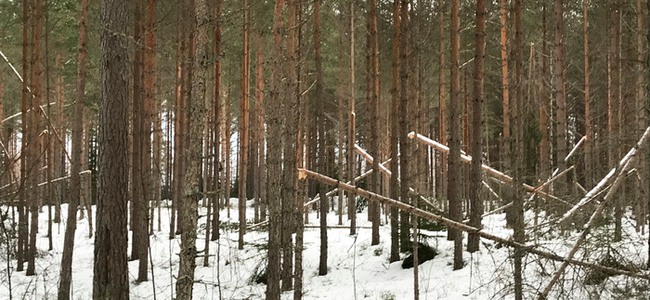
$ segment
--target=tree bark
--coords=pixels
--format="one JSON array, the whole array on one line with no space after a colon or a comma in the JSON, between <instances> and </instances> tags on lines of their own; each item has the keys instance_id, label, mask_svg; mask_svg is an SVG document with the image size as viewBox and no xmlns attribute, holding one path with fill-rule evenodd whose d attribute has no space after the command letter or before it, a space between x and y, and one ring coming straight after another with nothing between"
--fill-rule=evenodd
<instances>
[{"instance_id":1,"label":"tree bark","mask_svg":"<svg viewBox=\"0 0 650 300\"><path fill-rule=\"evenodd\" d=\"M524 151L525 147L524 142L524 120L525 112L523 95L523 52L524 48L523 41L523 0L513 0L513 4L512 11L514 15L514 39L513 44L512 57L514 64L514 73L512 78L513 104L513 135L510 139L511 163L514 173L511 189L512 203L511 211L513 218L513 237L516 242L524 244L526 238L525 234L524 207L523 203L524 191L521 185L525 182L524 165ZM525 253L522 249L515 249L514 254L514 281L515 299L519 300L523 299L523 257Z\"/></svg>"},{"instance_id":2,"label":"tree bark","mask_svg":"<svg viewBox=\"0 0 650 300\"><path fill-rule=\"evenodd\" d=\"M143 254L142 245L142 241L146 239L148 222L146 220L147 211L145 207L144 188L144 162L145 132L144 94L143 81L145 68L143 64L144 56L144 43L135 44L133 66L132 117L132 137L131 142L132 146L131 169L131 191L132 195L131 204L132 209L130 223L133 238L131 240L131 253L130 260L139 260ZM133 1L134 24L134 38L137 42L143 40L144 26L143 18L144 8L144 1ZM144 251L144 258L146 261L146 248ZM138 274L138 280L140 280L140 268ZM144 275L146 278L146 268Z\"/></svg>"},{"instance_id":3,"label":"tree bark","mask_svg":"<svg viewBox=\"0 0 650 300\"><path fill-rule=\"evenodd\" d=\"M355 180L356 168L355 170L356 158L354 147L356 140L356 127L355 98L355 27L354 0L350 0L350 67L350 96L348 104L349 115L348 116L348 133L347 148L346 152L347 156L347 171L348 179L352 185L356 184ZM353 193L348 193L348 214L350 221L350 235L356 235L356 197Z\"/></svg>"},{"instance_id":4,"label":"tree bark","mask_svg":"<svg viewBox=\"0 0 650 300\"><path fill-rule=\"evenodd\" d=\"M323 76L321 52L321 39L320 0L313 0L314 14L314 34L313 38L314 44L314 58L316 78L315 86L314 99L317 99L318 107L317 106L318 138L318 168L322 174L326 174L326 159L325 155L326 151L325 124L325 106L322 100L323 94ZM319 184L319 190L320 198L319 205L320 245L318 275L323 276L328 273L327 263L328 257L328 233L327 228L328 198L326 194L327 186L324 184Z\"/></svg>"},{"instance_id":5,"label":"tree bark","mask_svg":"<svg viewBox=\"0 0 650 300\"><path fill-rule=\"evenodd\" d=\"M508 37L507 33L508 23L508 8L507 6L508 0L500 0L499 3L500 7L499 11L500 19L500 47L502 88L502 116L503 128L500 147L502 152L500 160L503 165L504 170L508 169L509 147L508 143L510 136L510 94L509 79L508 56Z\"/></svg>"},{"instance_id":6,"label":"tree bark","mask_svg":"<svg viewBox=\"0 0 650 300\"><path fill-rule=\"evenodd\" d=\"M447 96L446 73L447 71L445 55L446 49L444 40L445 34L444 17L446 9L445 8L445 1L440 3L439 20L440 48L440 61L439 84L439 125L438 140L443 144L447 144L448 131L447 128ZM447 187L446 183L447 173L447 156L441 154L438 167L439 171L437 175L437 182L436 186L438 190L437 198L442 200L444 207L447 203Z\"/></svg>"},{"instance_id":7,"label":"tree bark","mask_svg":"<svg viewBox=\"0 0 650 300\"><path fill-rule=\"evenodd\" d=\"M584 84L584 124L585 130L584 135L586 138L585 144L584 163L585 187L590 187L593 183L593 155L594 157L593 148L593 143L594 137L591 120L591 94L590 73L591 75L589 56L589 23L588 14L590 3L589 5L589 0L583 0L583 32Z\"/></svg>"},{"instance_id":8,"label":"tree bark","mask_svg":"<svg viewBox=\"0 0 650 300\"><path fill-rule=\"evenodd\" d=\"M64 91L62 56L58 53L55 60L55 67L57 71L55 82L55 124L56 132L61 133L65 132L64 127L64 121L63 104L65 96ZM54 143L53 158L55 163L54 168L55 176L60 177L65 176L66 172L65 164L66 160L66 153L63 145L65 141L65 135L61 136L63 141ZM55 209L53 223L60 223L61 219L61 206L60 206L63 195L64 186L63 182L60 182L55 185L55 198L54 203Z\"/></svg>"},{"instance_id":9,"label":"tree bark","mask_svg":"<svg viewBox=\"0 0 650 300\"><path fill-rule=\"evenodd\" d=\"M42 129L41 114L39 109L42 98L42 72L41 68L42 62L41 53L42 19L43 4L41 0L35 0L33 4L32 29L31 65L30 72L32 89L31 108L29 113L31 116L27 117L29 138L27 153L28 166L26 186L29 190L29 204L30 224L28 249L27 256L28 266L26 272L27 276L35 275L35 260L37 252L36 243L38 229L39 209L41 205L41 195L39 191L38 184L41 178L42 150L43 137L40 133L44 130Z\"/></svg>"},{"instance_id":10,"label":"tree bark","mask_svg":"<svg viewBox=\"0 0 650 300\"><path fill-rule=\"evenodd\" d=\"M196 243L198 211L198 203L202 196L200 191L201 173L203 129L203 121L206 115L205 106L206 91L209 63L208 30L210 23L206 0L196 0L194 4L193 29L195 33L194 46L195 53L192 58L191 85L191 95L188 99L188 115L193 117L189 118L188 145L185 150L185 173L183 195L183 200L180 210L182 216L181 221L181 231L180 260L178 278L176 285L176 299L191 299L193 290L196 251Z\"/></svg>"},{"instance_id":11,"label":"tree bark","mask_svg":"<svg viewBox=\"0 0 650 300\"><path fill-rule=\"evenodd\" d=\"M460 151L460 116L459 105L461 100L460 97L460 67L459 63L460 35L459 0L452 0L451 5L451 45L450 66L451 70L450 81L450 89L449 122L450 126L449 143L450 147L448 167L448 183L449 213L450 219L458 222L462 221L461 176ZM463 236L461 232L453 228L448 228L448 239L454 240L454 271L463 268L462 253L462 240Z\"/></svg>"},{"instance_id":12,"label":"tree bark","mask_svg":"<svg viewBox=\"0 0 650 300\"><path fill-rule=\"evenodd\" d=\"M481 228L481 216L483 213L483 201L480 197L479 193L482 183L481 171L482 145L482 139L481 135L482 127L482 109L484 93L484 85L483 81L484 71L485 47L485 35L486 9L484 0L478 0L476 3L476 40L474 58L474 76L473 89L471 134L472 140L471 152L473 159L470 166L470 186L469 190L470 206L470 225L476 228ZM476 235L469 235L467 248L469 252L474 252L479 250L479 237Z\"/></svg>"},{"instance_id":13,"label":"tree bark","mask_svg":"<svg viewBox=\"0 0 650 300\"><path fill-rule=\"evenodd\" d=\"M101 97L99 122L100 126L99 139L99 187L98 194L94 258L93 299L129 299L129 288L127 264L127 222L125 212L128 206L128 173L127 169L128 115L127 49L123 37L127 31L127 4L125 0L102 0L101 5L101 16L102 28L100 38L100 93Z\"/></svg>"},{"instance_id":14,"label":"tree bark","mask_svg":"<svg viewBox=\"0 0 650 300\"><path fill-rule=\"evenodd\" d=\"M221 142L222 124L224 121L222 117L223 105L222 97L221 76L221 13L222 0L216 0L214 10L214 45L213 50L215 55L214 72L214 87L213 91L214 95L213 103L214 111L214 141L215 175L217 193L215 201L213 205L215 214L212 220L212 228L210 240L215 241L219 239L220 225L220 214L222 198L227 198L224 192L225 190L221 174L223 167L220 154L220 150L225 153L225 148L220 149Z\"/></svg>"},{"instance_id":15,"label":"tree bark","mask_svg":"<svg viewBox=\"0 0 650 300\"><path fill-rule=\"evenodd\" d=\"M622 55L621 51L622 35L622 1L616 0L611 3L610 13L611 17L611 23L610 30L611 34L610 43L610 54L611 76L610 101L608 107L608 118L610 125L608 155L609 153L608 165L613 165L615 157L619 156L622 143L622 129L625 124L621 124L622 104L623 101L621 88L623 83L621 74L622 70ZM613 241L619 241L622 239L622 220L623 210L621 201L614 201L614 234Z\"/></svg>"},{"instance_id":16,"label":"tree bark","mask_svg":"<svg viewBox=\"0 0 650 300\"><path fill-rule=\"evenodd\" d=\"M243 249L244 243L244 236L246 228L247 177L249 152L249 134L250 80L250 8L248 0L242 1L243 11L243 44L241 90L240 112L239 125L239 141L240 147L239 151L238 178L238 193L239 201L238 212L239 222L238 249Z\"/></svg>"},{"instance_id":17,"label":"tree bark","mask_svg":"<svg viewBox=\"0 0 650 300\"><path fill-rule=\"evenodd\" d=\"M182 7L184 2L180 1L177 4L177 34L176 71L174 117L174 148L173 163L172 202L170 226L170 239L175 238L175 234L180 230L180 225L181 217L179 211L181 204L182 193L181 188L184 178L185 167L184 166L185 145L186 138L185 134L186 128L186 89L187 89L185 77L189 74L186 61L189 55L187 49L187 39L185 27L187 22L183 20L187 14Z\"/></svg>"},{"instance_id":18,"label":"tree bark","mask_svg":"<svg viewBox=\"0 0 650 300\"><path fill-rule=\"evenodd\" d=\"M281 174L281 159L282 153L281 126L282 114L280 110L282 98L282 68L285 58L283 39L284 21L284 12L285 4L284 0L274 1L273 34L273 62L271 70L271 80L270 101L266 102L268 136L267 165L268 188L267 193L270 217L268 251L268 268L266 299L273 300L280 300L281 254L282 224L283 220L281 207L282 203L281 196L282 181Z\"/></svg>"},{"instance_id":19,"label":"tree bark","mask_svg":"<svg viewBox=\"0 0 650 300\"><path fill-rule=\"evenodd\" d=\"M554 22L553 35L554 41L552 57L553 57L553 66L552 87L553 97L555 100L557 108L556 115L555 133L556 147L555 155L557 167L560 171L566 169L566 163L564 160L568 152L567 147L567 108L565 87L564 62L564 44L563 46L564 33L563 0L554 0L553 8L554 14ZM568 184L566 180L564 184L559 181L556 190L561 195L568 192Z\"/></svg>"},{"instance_id":20,"label":"tree bark","mask_svg":"<svg viewBox=\"0 0 650 300\"><path fill-rule=\"evenodd\" d=\"M140 133L141 140L141 177L142 191L140 207L140 219L138 224L140 237L137 256L139 260L137 282L148 281L148 272L149 229L149 220L148 216L150 203L154 198L155 193L152 179L159 181L158 177L152 177L152 170L151 161L152 153L151 130L154 117L156 68L155 61L155 54L156 42L154 22L155 22L155 16L156 0L146 0L146 6L143 5L142 9L145 13L142 25L142 33L144 40L144 45L142 49L143 61L143 66L142 73L143 77L142 94L142 113Z\"/></svg>"},{"instance_id":21,"label":"tree bark","mask_svg":"<svg viewBox=\"0 0 650 300\"><path fill-rule=\"evenodd\" d=\"M27 130L28 118L27 112L30 99L28 76L30 66L28 58L30 31L29 23L31 18L30 1L24 0L22 2L23 10L22 14L23 18L22 41L22 65L23 75L21 99L21 133L27 137L28 132ZM28 251L27 246L28 237L26 205L27 194L25 186L26 180L27 165L26 150L21 151L20 180L23 186L19 188L19 202L17 207L19 220L16 259L17 263L16 271L23 271L26 252ZM27 138L21 138L21 149L27 149Z\"/></svg>"},{"instance_id":22,"label":"tree bark","mask_svg":"<svg viewBox=\"0 0 650 300\"><path fill-rule=\"evenodd\" d=\"M86 75L86 63L87 21L89 4L88 0L82 0L80 9L79 30L79 40L77 60L77 80L76 84L77 98L74 107L74 117L75 121L72 127L72 152L70 190L65 236L64 237L64 250L62 256L58 294L58 299L70 299L70 288L72 277L72 264L73 258L74 240L76 229L76 218L80 195L80 179L82 136L83 110L83 105L85 97Z\"/></svg>"},{"instance_id":23,"label":"tree bark","mask_svg":"<svg viewBox=\"0 0 650 300\"><path fill-rule=\"evenodd\" d=\"M285 78L282 93L284 93L284 127L282 133L284 155L282 161L284 166L282 170L283 185L282 192L282 214L285 218L282 223L282 291L289 291L293 286L293 268L294 256L293 233L295 233L295 215L297 211L295 204L297 180L296 167L296 149L295 140L298 130L298 123L294 113L299 109L299 91L297 90L298 80L297 76L299 63L298 50L298 0L287 0L286 49L286 61L284 65Z\"/></svg>"},{"instance_id":24,"label":"tree bark","mask_svg":"<svg viewBox=\"0 0 650 300\"><path fill-rule=\"evenodd\" d=\"M379 67L379 55L377 25L377 0L371 0L369 9L370 45L370 62L371 72L370 76L371 88L370 101L368 104L369 116L368 120L370 133L369 146L370 154L374 157L380 158L379 120L380 116L379 109L380 90ZM371 240L371 245L378 245L380 241L379 230L379 225L381 221L380 207L378 203L371 203L369 205L372 223ZM380 193L381 174L379 171L379 159L375 159L372 165L373 173L370 178L370 184L371 190Z\"/></svg>"},{"instance_id":25,"label":"tree bark","mask_svg":"<svg viewBox=\"0 0 650 300\"><path fill-rule=\"evenodd\" d=\"M400 0L393 0L393 38L391 59L392 65L392 78L390 116L390 152L391 162L390 169L393 175L399 173L398 159L398 140L405 137L400 136L398 119L399 95L399 81L400 67L399 63L400 47ZM399 224L399 211L395 208L391 208L390 213L391 239L391 249L389 261L394 262L399 260L400 247ZM397 176L391 176L389 184L390 186L390 198L399 199L399 184Z\"/></svg>"},{"instance_id":26,"label":"tree bark","mask_svg":"<svg viewBox=\"0 0 650 300\"><path fill-rule=\"evenodd\" d=\"M401 48L399 54L400 74L400 100L398 105L399 125L399 161L400 173L402 177L400 184L400 200L405 203L409 203L409 188L408 176L411 165L410 162L410 154L407 150L408 145L407 140L403 138L408 133L408 105L409 101L408 86L410 75L408 66L409 38L409 11L408 6L410 1L406 0L402 0L400 4L400 40ZM405 252L408 248L410 237L410 224L408 214L400 213L400 251Z\"/></svg>"}]
</instances>

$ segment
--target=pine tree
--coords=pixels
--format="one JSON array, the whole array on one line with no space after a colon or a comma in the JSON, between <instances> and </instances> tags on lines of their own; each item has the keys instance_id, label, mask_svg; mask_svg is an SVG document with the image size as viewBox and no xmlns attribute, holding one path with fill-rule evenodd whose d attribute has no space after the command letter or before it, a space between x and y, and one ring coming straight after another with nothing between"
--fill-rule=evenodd
<instances>
[{"instance_id":1,"label":"pine tree","mask_svg":"<svg viewBox=\"0 0 650 300\"><path fill-rule=\"evenodd\" d=\"M484 82L485 38L486 9L484 0L478 0L476 3L476 35L474 59L474 67L473 90L471 136L472 140L471 148L472 160L470 168L469 192L470 206L470 225L476 228L481 228L481 222L483 211L483 201L479 194L482 183L482 179L480 167L483 155L482 150L482 111L484 92ZM471 233L468 237L468 243L467 248L469 252L474 252L479 250L479 236Z\"/></svg>"},{"instance_id":2,"label":"pine tree","mask_svg":"<svg viewBox=\"0 0 650 300\"><path fill-rule=\"evenodd\" d=\"M79 24L79 46L77 58L77 100L74 107L74 118L78 122L73 122L72 135L72 152L70 190L71 194L69 198L66 228L64 239L64 250L62 256L59 287L58 294L58 299L69 299L70 295L70 288L72 277L72 267L74 243L74 239L76 228L76 224L77 208L80 202L80 189L81 180L80 176L81 166L82 129L83 117L83 104L85 97L86 75L86 58L87 28L88 8L89 4L87 0L83 0L81 4Z\"/></svg>"},{"instance_id":3,"label":"pine tree","mask_svg":"<svg viewBox=\"0 0 650 300\"><path fill-rule=\"evenodd\" d=\"M129 299L129 287L127 265L127 222L125 212L128 206L127 187L128 173L127 168L128 113L127 48L123 38L127 30L127 2L123 0L102 0L101 5L101 23L103 24L100 37L100 92L101 96L99 122L100 126L99 139L99 181L94 256L93 299Z\"/></svg>"}]
</instances>

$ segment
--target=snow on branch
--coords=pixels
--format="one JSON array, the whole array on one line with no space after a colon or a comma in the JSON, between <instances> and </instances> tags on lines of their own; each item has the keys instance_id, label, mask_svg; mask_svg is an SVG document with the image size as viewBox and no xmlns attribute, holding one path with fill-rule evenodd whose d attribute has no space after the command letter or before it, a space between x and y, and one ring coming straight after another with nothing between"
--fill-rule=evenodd
<instances>
[{"instance_id":1,"label":"snow on branch","mask_svg":"<svg viewBox=\"0 0 650 300\"><path fill-rule=\"evenodd\" d=\"M563 257L556 254L540 250L531 246L519 243L507 238L500 237L473 227L467 225L415 207L401 202L342 182L338 180L300 167L298 170L300 178L306 178L318 181L361 196L371 201L376 201L389 206L397 208L411 214L431 221L440 223L452 228L476 234L483 238L497 242L507 246L521 249L529 253L537 255L544 258L593 269L614 274L623 275L650 280L650 274L642 272L635 272L607 267L596 264Z\"/></svg>"}]
</instances>

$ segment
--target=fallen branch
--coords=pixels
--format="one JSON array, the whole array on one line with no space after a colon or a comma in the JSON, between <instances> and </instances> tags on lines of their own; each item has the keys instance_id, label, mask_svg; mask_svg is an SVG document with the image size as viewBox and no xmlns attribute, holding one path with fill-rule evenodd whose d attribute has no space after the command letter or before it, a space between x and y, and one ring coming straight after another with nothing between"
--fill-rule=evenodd
<instances>
[{"instance_id":1,"label":"fallen branch","mask_svg":"<svg viewBox=\"0 0 650 300\"><path fill-rule=\"evenodd\" d=\"M502 200L502 199L489 185L486 181L482 181L482 183L491 194L495 197L500 200Z\"/></svg>"},{"instance_id":2,"label":"fallen branch","mask_svg":"<svg viewBox=\"0 0 650 300\"><path fill-rule=\"evenodd\" d=\"M583 136L564 159L565 162L569 162L568 161L582 144L587 140L586 136Z\"/></svg>"},{"instance_id":3,"label":"fallen branch","mask_svg":"<svg viewBox=\"0 0 650 300\"><path fill-rule=\"evenodd\" d=\"M557 282L568 265L567 261L573 258L573 257L577 252L579 248L586 240L591 228L599 218L605 208L607 203L612 199L614 194L618 189L623 181L623 179L627 173L625 172L620 172L618 176L616 177L612 186L608 191L603 200L591 216L582 233L565 258L566 259L556 271L555 271L553 276L537 299L543 300L547 298L552 288ZM632 155L632 158L625 165L634 160L635 155Z\"/></svg>"},{"instance_id":4,"label":"fallen branch","mask_svg":"<svg viewBox=\"0 0 650 300\"><path fill-rule=\"evenodd\" d=\"M582 207L595 199L598 194L609 185L609 181L615 180L620 177L620 174L624 173L633 163L629 162L636 160L637 156L636 154L644 147L650 134L650 128L649 126L634 147L630 149L626 155L620 160L617 166L611 169L606 176L602 178L600 182L594 187L574 206L561 217L559 224L565 221L574 214Z\"/></svg>"},{"instance_id":5,"label":"fallen branch","mask_svg":"<svg viewBox=\"0 0 650 300\"><path fill-rule=\"evenodd\" d=\"M408 138L415 139L422 143L430 146L437 150L445 153L449 153L449 148L446 146L427 137L413 131L408 134ZM513 182L513 178L495 169L490 167L485 164L481 164L481 169L490 175L504 182L509 183ZM554 200L565 204L572 205L567 202L557 197L542 191L538 190L534 187L524 183L522 186L529 192L535 193L547 199ZM461 160L466 163L470 163L472 161L472 157L467 155L461 154Z\"/></svg>"},{"instance_id":6,"label":"fallen branch","mask_svg":"<svg viewBox=\"0 0 650 300\"><path fill-rule=\"evenodd\" d=\"M357 153L361 155L368 163L372 165L374 161L373 157L362 148L356 144L354 146ZM418 197L422 201L426 204L430 206L431 208L438 209L434 204L429 201L419 193L412 187L408 186L409 193ZM379 165L379 170L388 175L388 176L392 176L392 172L382 164ZM401 178L398 176L397 181L401 183Z\"/></svg>"},{"instance_id":7,"label":"fallen branch","mask_svg":"<svg viewBox=\"0 0 650 300\"><path fill-rule=\"evenodd\" d=\"M574 169L574 166L571 166L560 173L556 175L549 179L541 185L535 188L536 190L540 190L547 186L551 183L553 182L563 175L566 174L573 169ZM510 202L489 212L483 214L482 217L484 217L500 212L513 205L513 202ZM524 203L525 206L529 203L534 199L535 193L533 193Z\"/></svg>"},{"instance_id":8,"label":"fallen branch","mask_svg":"<svg viewBox=\"0 0 650 300\"><path fill-rule=\"evenodd\" d=\"M518 248L541 257L562 262L567 262L571 264L584 267L612 273L650 280L650 275L612 268L577 260L565 258L555 254L537 249L532 246L526 245L482 231L474 227L469 226L423 210L390 198L358 188L321 174L308 170L300 168L298 169L300 181L309 178L330 185L337 187L345 191L351 192L368 199L371 201L376 201L392 207L395 207L416 216L432 221L444 224L449 227L475 234L481 237L512 247Z\"/></svg>"},{"instance_id":9,"label":"fallen branch","mask_svg":"<svg viewBox=\"0 0 650 300\"><path fill-rule=\"evenodd\" d=\"M354 146L357 153L361 155L369 164L372 164L374 161L373 157L362 148L359 145L355 144ZM382 164L380 164L379 167L380 171L381 171L390 176L392 175L392 172Z\"/></svg>"},{"instance_id":10,"label":"fallen branch","mask_svg":"<svg viewBox=\"0 0 650 300\"><path fill-rule=\"evenodd\" d=\"M266 220L261 222L247 226L247 229L253 229L262 226L267 225L269 221L267 220ZM320 199L320 195L316 195L313 199L304 203L303 206L306 207L315 203L319 201ZM374 171L370 170L369 170L356 177L355 178L355 182L364 178L368 176ZM326 193L326 197L330 197L340 189L336 188L335 188ZM379 165L383 166L387 164L392 160L390 159L389 159ZM350 181L348 181L347 184L350 184Z\"/></svg>"}]
</instances>

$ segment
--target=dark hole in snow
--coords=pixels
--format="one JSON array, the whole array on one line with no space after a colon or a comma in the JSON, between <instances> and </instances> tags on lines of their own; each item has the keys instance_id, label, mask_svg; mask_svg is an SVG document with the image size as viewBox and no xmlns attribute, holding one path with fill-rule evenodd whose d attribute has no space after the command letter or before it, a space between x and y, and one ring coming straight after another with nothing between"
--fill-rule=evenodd
<instances>
[{"instance_id":1,"label":"dark hole in snow","mask_svg":"<svg viewBox=\"0 0 650 300\"><path fill-rule=\"evenodd\" d=\"M422 242L418 242L418 264L421 264L429 260L431 260L438 254L437 251L430 246ZM411 249L411 254L408 255L404 260L402 264L403 269L413 268L413 255ZM411 244L412 246L412 241Z\"/></svg>"}]
</instances>

